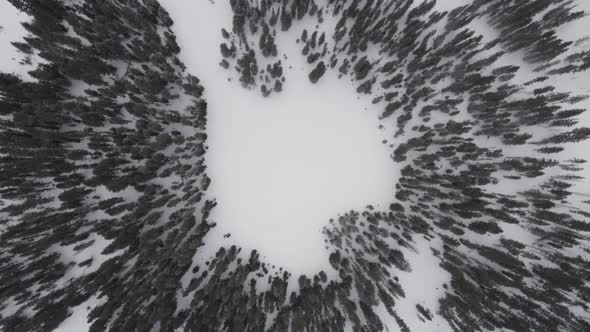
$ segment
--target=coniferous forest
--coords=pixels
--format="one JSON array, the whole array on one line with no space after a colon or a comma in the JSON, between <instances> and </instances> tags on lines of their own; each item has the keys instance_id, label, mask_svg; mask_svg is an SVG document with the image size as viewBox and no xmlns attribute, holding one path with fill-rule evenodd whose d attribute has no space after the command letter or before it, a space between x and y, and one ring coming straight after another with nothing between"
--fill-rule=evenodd
<instances>
[{"instance_id":1,"label":"coniferous forest","mask_svg":"<svg viewBox=\"0 0 590 332\"><path fill-rule=\"evenodd\" d=\"M243 249L238 243L220 246L206 237L224 222L210 216L224 206L215 199L215 182L208 174L208 117L216 111L207 97L208 86L180 60L183 45L177 41L174 16L157 0L6 0L30 18L23 25L28 35L10 44L33 66L28 78L9 72L0 73L0 331L60 331L76 308L89 308L79 331L556 331L590 332L590 194L584 151L590 151L590 118L585 118L590 102L590 37L570 38L563 31L588 17L578 0L466 0L443 10L444 0L228 0L174 0L231 6L231 23L221 30L195 30L193 34L213 34L220 39L217 62L234 84L264 99L284 94L293 78L288 69L293 56L304 57L307 84L318 85L331 73L354 85L353 93L369 98L387 142L391 165L400 171L389 205L343 211L326 222L321 231L328 253L326 268L313 275L297 274L265 261L264 252ZM433 302L413 301L421 285L400 277L414 273L426 279L439 275L446 276ZM297 44L298 54L286 56L280 42L289 40ZM427 269L418 269L418 257L429 257ZM237 234L226 234L229 244Z\"/></svg>"}]
</instances>

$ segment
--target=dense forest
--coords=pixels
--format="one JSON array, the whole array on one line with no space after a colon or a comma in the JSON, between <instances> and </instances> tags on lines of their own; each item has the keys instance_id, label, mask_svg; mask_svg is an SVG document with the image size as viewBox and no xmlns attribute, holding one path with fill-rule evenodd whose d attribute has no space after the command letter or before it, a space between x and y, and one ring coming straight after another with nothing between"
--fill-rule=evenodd
<instances>
[{"instance_id":1,"label":"dense forest","mask_svg":"<svg viewBox=\"0 0 590 332\"><path fill-rule=\"evenodd\" d=\"M98 296L102 301L88 315L92 331L344 331L411 331L397 304L409 295L396 274L412 270L412 262L404 253L414 250L417 239L426 239L437 262L431 271L443 270L451 276L436 309L415 302L414 314L424 322L441 316L454 331L590 331L590 220L588 196L571 188L583 178L580 173L586 161L567 151L590 138L590 130L579 120L589 96L572 92L557 83L590 70L590 48L585 40L563 40L558 29L585 16L573 0L475 0L449 11L437 11L436 0L325 0L230 0L234 25L212 33L221 34L219 62L244 88L267 97L289 89L288 64L277 41L296 26L313 21L296 40L306 61L309 84L317 84L329 70L354 81L358 94L368 94L383 112L377 115L384 131L391 132L391 160L402 171L388 210L348 211L327 222L323 232L330 250L329 265L338 272L338 278L328 278L324 270L312 276L273 272L256 251L244 252L237 246L214 248L215 256L204 257L205 235L216 225L208 216L218 203L208 190L214 184L207 175L207 123L208 105L198 73L188 73L178 55L181 49L171 28L174 20L156 0L10 0L13 5L32 16L25 41L12 43L20 52L41 58L29 82L9 72L0 75L0 331L53 331L70 315L70 309ZM321 27L328 19L336 22L333 33L326 34ZM387 327L379 306L398 324ZM524 76L522 64L535 70ZM492 34L479 29L484 22ZM298 292L287 293L293 282Z\"/></svg>"}]
</instances>

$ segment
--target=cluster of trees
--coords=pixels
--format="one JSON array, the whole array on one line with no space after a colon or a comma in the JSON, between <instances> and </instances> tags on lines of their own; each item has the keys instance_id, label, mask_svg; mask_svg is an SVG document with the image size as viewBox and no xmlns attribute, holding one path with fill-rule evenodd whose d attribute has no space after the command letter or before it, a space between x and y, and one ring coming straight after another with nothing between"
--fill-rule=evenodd
<instances>
[{"instance_id":1,"label":"cluster of trees","mask_svg":"<svg viewBox=\"0 0 590 332\"><path fill-rule=\"evenodd\" d=\"M281 91L285 78L275 39L307 16L322 24L325 15L335 15L334 35L305 30L298 40L314 84L330 69L357 82L359 93L371 94L384 111L376 116L389 127L396 127L397 144L390 149L402 172L389 211L351 211L335 219L323 230L331 251L329 263L339 274L339 280L329 280L323 270L312 276L293 276L265 265L258 252L242 253L238 247L221 248L203 265L194 260L213 224L208 217L217 204L208 194L205 158L207 104L198 78L184 74L184 65L176 56L180 49L170 28L172 20L156 0L140 2L102 1L12 0L16 6L34 16L25 26L31 35L16 47L25 53L34 50L47 61L30 74L38 81L24 82L14 75L0 73L0 126L0 197L14 203L0 208L6 227L0 235L0 310L9 302L16 306L16 314L0 318L0 327L7 330L51 330L67 317L68 309L98 294L108 300L91 311L92 330L147 330L159 323L161 330L252 330L297 331L304 330L339 331L348 325L359 331L382 331L385 327L373 309L382 302L403 332L410 328L395 309L395 299L407 296L395 272L412 270L403 252L413 249L415 238L438 239L444 244L433 251L451 277L438 311L416 303L416 316L425 323L438 314L459 329L590 330L589 322L568 307L587 301L588 291L580 280L590 273L589 260L564 253L588 242L588 213L568 204L571 184L580 163L540 157L564 151L561 145L581 142L590 136L589 129L573 127L583 109L570 107L584 99L544 83L552 75L564 75L588 69L588 51L574 52L564 63L552 61L575 45L557 38L556 28L582 16L565 1L477 1L447 13L435 12L436 1L425 1L413 7L411 0L331 1L321 7L314 1L261 0L255 4L246 0L232 0L233 27L222 31L221 66L238 69L241 83L248 88L259 85L263 95ZM524 51L526 62L551 64L537 68L539 75L523 85L514 82L519 66L499 66L496 61L507 52ZM65 262L55 248L72 245L77 253L94 250L97 235L110 242L102 254L111 258L97 267L92 260ZM501 36L488 42L469 25L478 19L488 19ZM537 239L532 243L513 238L504 228L508 223ZM503 181L514 181L520 188L510 196L493 191ZM173 109L175 100L188 96L194 103L184 109ZM513 157L504 152L516 146L535 148ZM299 292L287 294L288 283L297 280ZM370 44L380 52L377 61L367 54ZM530 189L529 178L542 179L540 187ZM258 31L257 50L247 40ZM258 292L258 282L269 282L269 290ZM80 83L86 87L82 95L73 92ZM549 176L555 168L569 172ZM551 128L551 134L530 128ZM506 292L517 288L523 295Z\"/></svg>"},{"instance_id":2,"label":"cluster of trees","mask_svg":"<svg viewBox=\"0 0 590 332\"><path fill-rule=\"evenodd\" d=\"M406 264L396 262L390 250L411 245L413 233L425 233L443 238L445 243L438 256L443 266L453 277L438 314L463 330L479 330L483 327L528 330L551 328L576 330L588 328L588 322L568 311L567 306L582 300L575 290L581 289L578 283L567 289L571 297L556 299L521 281L523 277L532 277L540 284L555 288L560 283L552 273L538 273L536 260L543 259L557 264L569 258L559 249L588 240L588 233L576 234L586 222L578 207L569 207L566 212L551 212L561 209L570 195L567 182L579 178L571 175L548 176L550 168L577 171L562 161L540 157L538 153L550 155L565 151L562 144L582 142L588 138L588 128L577 128L577 117L586 109L570 107L586 98L544 83L553 75L565 75L589 69L588 50L574 52L562 62L555 59L579 45L560 39L556 33L558 28L585 15L566 1L477 1L444 13L435 11L435 1L424 1L412 8L412 1L334 2L318 10L314 1L302 1L290 8L281 0L270 0L254 5L241 1L231 2L241 26L275 26L281 20L280 30L285 31L302 18L300 8L307 9L305 16L320 18L321 13L331 12L338 18L332 39L319 38L319 30L305 30L298 40L310 66L309 79L315 84L327 70L334 69L358 82L358 93L373 93L375 104L383 105L380 121L394 123L398 128L392 156L403 168L395 196L399 201L389 213L381 215L371 229L364 228L375 216L368 213L347 214L324 231L335 250L330 260L333 267L368 288L383 281L379 273L364 277L351 272L351 267L359 266L370 272L363 255L379 257L387 268L404 269ZM523 54L523 60L536 66L538 75L523 85L514 82L521 67L513 64L501 66L496 63L507 53ZM542 239L532 248L525 246L504 232L504 224L520 225L524 231ZM484 20L497 30L499 38L486 41L470 24L476 20ZM517 182L520 190L510 197L487 189L504 181ZM544 178L542 193L528 194L528 178ZM494 236L498 247L472 245L470 240L482 236ZM502 286L518 288L527 298L517 299L502 290ZM382 57L377 61L369 59L365 53L372 44ZM503 146L522 147L523 155L507 155ZM234 25L235 38L247 40L249 32ZM417 308L418 314L428 320L428 308ZM572 268L578 276L586 272L583 265ZM378 235L391 232L389 241L380 241ZM491 263L500 266L502 272L490 272ZM392 288L383 292L399 297ZM505 309L522 310L524 316ZM321 43L331 47L315 50ZM390 314L399 319L392 305ZM385 296L382 303L392 303ZM532 253L540 248L543 254Z\"/></svg>"},{"instance_id":3,"label":"cluster of trees","mask_svg":"<svg viewBox=\"0 0 590 332\"><path fill-rule=\"evenodd\" d=\"M180 50L170 29L172 21L157 1L130 2L110 1L69 2L32 0L13 2L18 8L32 14L32 20L24 25L29 33L26 42L14 45L24 52L35 52L46 61L30 73L38 81L26 82L11 74L0 73L2 121L0 131L1 198L8 204L0 207L2 219L0 266L0 309L10 307L14 314L0 317L0 329L10 331L52 331L69 315L69 309L97 294L110 300L91 311L92 331L147 329L161 321L163 329L172 326L180 275L188 271L203 238L214 224L207 221L215 202L206 193L209 183L204 164L206 103L202 98L203 88L196 77L187 76L177 54ZM64 259L60 253L66 245L92 258L82 261ZM174 109L178 98L192 98L192 104L184 109ZM101 253L95 238L102 238L110 244ZM99 255L109 255L101 265ZM75 92L79 86L85 86L83 93Z\"/></svg>"}]
</instances>

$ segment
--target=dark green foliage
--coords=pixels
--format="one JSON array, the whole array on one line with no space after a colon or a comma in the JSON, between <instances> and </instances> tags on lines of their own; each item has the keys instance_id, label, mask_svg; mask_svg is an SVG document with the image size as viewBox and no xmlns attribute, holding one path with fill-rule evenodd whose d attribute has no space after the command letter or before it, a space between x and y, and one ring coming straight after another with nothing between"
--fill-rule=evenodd
<instances>
[{"instance_id":1,"label":"dark green foliage","mask_svg":"<svg viewBox=\"0 0 590 332\"><path fill-rule=\"evenodd\" d=\"M502 232L502 230L497 223L493 222L489 222L478 221L471 223L470 223L468 227L471 230L477 233L484 234L490 232L488 233L498 234Z\"/></svg>"},{"instance_id":2,"label":"dark green foliage","mask_svg":"<svg viewBox=\"0 0 590 332\"><path fill-rule=\"evenodd\" d=\"M35 16L26 26L32 36L14 46L26 54L37 53L46 61L30 73L38 82L24 82L14 75L1 73L0 196L15 202L0 209L10 221L2 221L0 303L16 303L24 308L10 317L0 317L0 328L9 331L48 330L58 326L70 309L96 294L106 301L91 311L92 331L145 331L159 324L160 330L229 331L289 330L340 331L350 325L354 331L384 331L386 327L374 309L381 302L403 332L410 328L395 310L396 300L407 295L395 273L413 269L407 252L431 255L450 276L437 313L415 302L417 317L426 323L441 315L457 331L499 330L534 331L589 331L588 321L570 309L587 302L589 291L582 281L590 272L586 257L569 253L588 244L588 213L571 204L573 181L579 180L580 160L560 160L567 145L588 139L589 129L574 127L584 109L577 104L587 97L570 93L565 87L546 85L552 75L570 75L590 68L589 52L557 36L557 29L583 15L568 1L477 1L446 13L435 12L435 1L330 1L320 4L310 1L229 1L234 14L232 29L222 29L221 64L229 70L239 70L240 83L265 95L283 90L285 74L276 39L308 17L318 22L318 28L307 27L298 42L311 67L310 80L315 84L329 70L354 81L359 93L369 93L381 109L381 128L397 127L390 154L401 170L389 209L369 208L340 215L323 229L331 267L339 274L333 281L323 271L310 277L276 273L261 258L265 253L243 252L235 246L221 247L201 265L206 236L214 225L209 216L216 205L207 192L212 183L205 173L206 119L208 108L199 79L183 73L170 17L156 1L85 1L81 4L58 1L15 1L10 2ZM519 85L520 67L513 65L498 67L499 59L511 53L535 64L539 76ZM93 251L105 238L107 260L98 266L96 258L63 262L60 246L70 246L78 254ZM488 41L475 29L482 20L490 23L500 37ZM335 15L334 35L320 33L324 15ZM172 109L178 93L193 101L186 109ZM91 85L78 96L71 95L81 81ZM286 294L291 279L299 283L299 293ZM65 22L91 45L67 33ZM517 229L529 236L521 239L505 229ZM258 292L258 285L268 282L267 291ZM67 287L53 287L66 277ZM538 152L557 159L541 159ZM378 58L367 56L378 49ZM257 63L262 55L266 68ZM82 274L70 278L73 269Z\"/></svg>"},{"instance_id":3,"label":"dark green foliage","mask_svg":"<svg viewBox=\"0 0 590 332\"><path fill-rule=\"evenodd\" d=\"M326 71L326 67L323 61L320 61L316 66L310 73L308 76L311 83L317 83L322 76L323 76Z\"/></svg>"}]
</instances>

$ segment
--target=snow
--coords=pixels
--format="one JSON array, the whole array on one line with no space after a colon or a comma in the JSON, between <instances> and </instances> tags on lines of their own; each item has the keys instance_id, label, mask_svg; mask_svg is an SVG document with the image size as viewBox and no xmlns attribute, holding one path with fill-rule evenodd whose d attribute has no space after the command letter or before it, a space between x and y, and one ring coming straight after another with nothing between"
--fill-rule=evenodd
<instances>
[{"instance_id":1,"label":"snow","mask_svg":"<svg viewBox=\"0 0 590 332\"><path fill-rule=\"evenodd\" d=\"M33 65L22 65L19 63L25 59L25 55L13 46L10 42L23 42L27 32L21 23L30 20L29 16L19 11L9 2L5 0L0 2L0 48L2 51L2 57L0 57L0 72L7 73L13 73L21 77L21 79L30 81L35 80L27 73L36 67Z\"/></svg>"},{"instance_id":2,"label":"snow","mask_svg":"<svg viewBox=\"0 0 590 332\"><path fill-rule=\"evenodd\" d=\"M390 272L399 278L399 282L405 293L405 297L396 299L395 310L408 326L411 331L434 331L443 332L452 330L448 323L442 316L437 314L439 307L439 300L445 296L445 290L442 285L450 282L450 274L439 267L439 260L432 252L431 247L440 250L443 242L439 239L428 241L417 237L415 244L416 251L404 251L404 258L410 262L412 271L406 272L395 269ZM394 318L388 314L384 306L380 304L375 311L383 321L384 325L390 328L398 326ZM432 320L421 321L418 316L417 303L432 313Z\"/></svg>"},{"instance_id":3,"label":"snow","mask_svg":"<svg viewBox=\"0 0 590 332\"><path fill-rule=\"evenodd\" d=\"M451 11L459 7L471 4L473 2L470 0L437 0L436 4L435 5L435 10L442 12L445 11ZM417 1L416 5L426 1L422 0L424 1Z\"/></svg>"},{"instance_id":4,"label":"snow","mask_svg":"<svg viewBox=\"0 0 590 332\"><path fill-rule=\"evenodd\" d=\"M575 41L579 39L588 37L588 30L587 28L590 21L590 16L587 14L590 13L590 2L583 0L576 0L573 2L576 11L582 11L586 12L586 16L583 18L567 24L559 28L557 31L559 37L568 40Z\"/></svg>"},{"instance_id":5,"label":"snow","mask_svg":"<svg viewBox=\"0 0 590 332\"><path fill-rule=\"evenodd\" d=\"M60 280L56 282L60 287L65 286L70 280L78 278L82 276L90 274L97 271L103 263L110 259L123 254L123 250L119 250L109 254L101 254L108 246L112 242L93 232L83 244L90 243L88 247L78 251L74 249L79 243L73 244L66 246L52 246L49 250L59 253L61 261L67 265L79 264L88 260L92 259L91 263L86 266L73 266L69 268L67 272Z\"/></svg>"},{"instance_id":6,"label":"snow","mask_svg":"<svg viewBox=\"0 0 590 332\"><path fill-rule=\"evenodd\" d=\"M187 66L188 72L198 77L206 88L205 97L208 102L208 151L206 157L209 175L212 179L211 193L219 202L211 217L218 225L208 237L208 246L214 241L224 242L222 235L230 232L231 238L225 243L238 244L246 253L255 248L269 263L282 266L294 275L304 274L311 275L328 268L328 255L321 230L331 218L351 209L361 209L369 204L376 206L384 205L390 201L395 188L396 168L379 133L377 116L381 109L372 108L368 99L359 99L351 84L329 72L314 86L309 82L307 75L311 69L295 43L302 29L294 28L284 35L277 36L278 49L287 54L289 67L284 66L286 81L283 92L263 98L258 91L244 89L235 79L227 80L230 73L219 66L220 56L219 45L222 41L221 28L231 28L232 10L227 2L181 1L164 0L162 4L169 12L175 23L173 29L182 48L181 59Z\"/></svg>"},{"instance_id":7,"label":"snow","mask_svg":"<svg viewBox=\"0 0 590 332\"><path fill-rule=\"evenodd\" d=\"M60 324L56 330L60 332L75 332L88 331L92 322L88 322L88 315L92 309L106 302L107 298L98 298L98 296L94 295L86 301L77 306L70 309L71 315L64 321Z\"/></svg>"}]
</instances>

